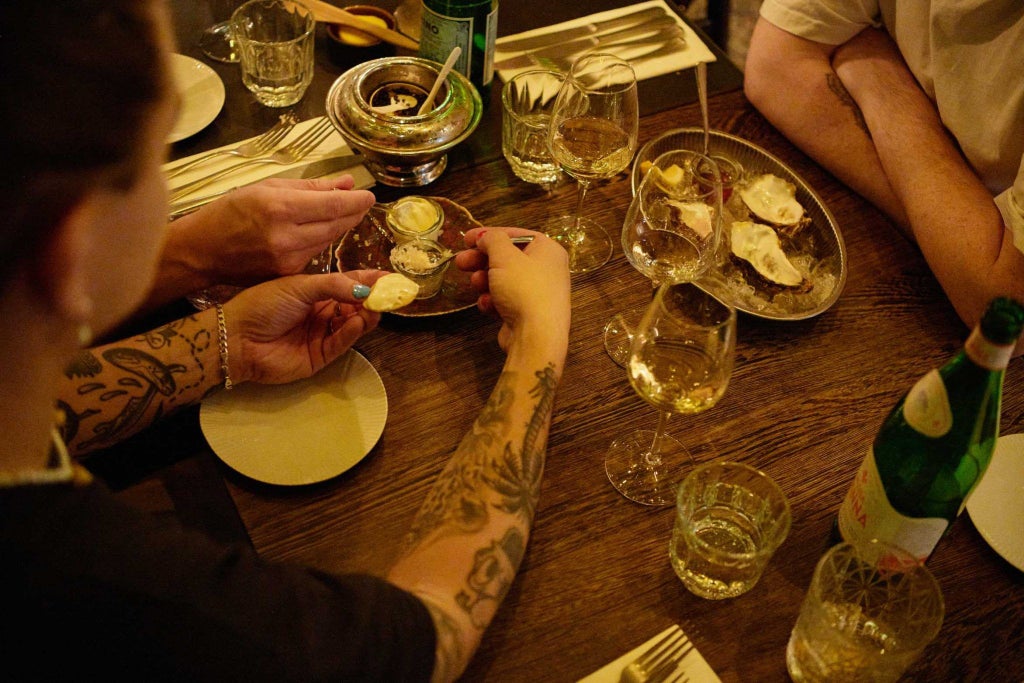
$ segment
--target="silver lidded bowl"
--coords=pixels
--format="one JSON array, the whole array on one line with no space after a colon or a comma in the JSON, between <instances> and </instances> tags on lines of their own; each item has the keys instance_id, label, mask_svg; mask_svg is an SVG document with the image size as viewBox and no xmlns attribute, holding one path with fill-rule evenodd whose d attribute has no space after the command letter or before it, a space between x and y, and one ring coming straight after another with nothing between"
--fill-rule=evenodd
<instances>
[{"instance_id":1,"label":"silver lidded bowl","mask_svg":"<svg viewBox=\"0 0 1024 683\"><path fill-rule=\"evenodd\" d=\"M427 185L441 175L447 164L447 151L468 137L480 122L483 108L481 98L473 85L462 75L452 69L436 95L433 108L422 115L406 112L376 112L394 92L410 93L422 100L432 87L443 65L433 61L410 56L377 58L351 68L336 79L327 95L326 112L333 124L350 145L363 154L365 165L377 180L386 185L404 187Z\"/></svg>"}]
</instances>

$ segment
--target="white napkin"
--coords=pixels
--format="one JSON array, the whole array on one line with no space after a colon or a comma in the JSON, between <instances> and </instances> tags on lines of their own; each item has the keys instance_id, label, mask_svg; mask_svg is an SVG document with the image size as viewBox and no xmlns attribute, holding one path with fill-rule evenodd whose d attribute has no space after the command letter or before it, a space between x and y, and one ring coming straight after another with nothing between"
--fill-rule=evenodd
<instances>
[{"instance_id":1,"label":"white napkin","mask_svg":"<svg viewBox=\"0 0 1024 683\"><path fill-rule=\"evenodd\" d=\"M596 21L612 19L650 7L662 7L667 15L675 19L685 36L685 45L674 53L646 59L631 60L638 81L692 67L700 62L711 62L716 60L715 55L701 40L698 36L667 4L664 0L650 0L644 2L590 15L585 17L501 38L496 43L495 62L526 53L524 52L502 51L502 44L514 40L557 32ZM498 71L499 77L506 82L519 72L540 67L533 66L522 69L507 69ZM630 59L630 48L618 47L605 50L626 59Z\"/></svg>"},{"instance_id":2,"label":"white napkin","mask_svg":"<svg viewBox=\"0 0 1024 683\"><path fill-rule=\"evenodd\" d=\"M618 683L623 669L629 664L670 633L676 630L681 630L678 625L673 625L660 633L591 674L578 681L578 683ZM683 660L678 670L686 674L690 683L720 683L720 679L714 672L694 646Z\"/></svg>"},{"instance_id":3,"label":"white napkin","mask_svg":"<svg viewBox=\"0 0 1024 683\"><path fill-rule=\"evenodd\" d=\"M291 165L269 164L255 164L228 175L174 202L175 206L208 197L211 202L217 195L234 188L250 184L292 168L297 168L336 157L352 154L352 150L335 129L324 141L302 160ZM221 155L169 180L168 185L171 190L243 160L240 156ZM356 189L367 189L376 183L368 170L360 164L346 169L340 169L327 173L325 177L336 177L347 173L353 176ZM322 121L324 117L316 117L297 124L281 143L286 144L311 127ZM165 169L175 167L194 158L189 157L166 164ZM239 141L216 149L221 150L234 149L245 141Z\"/></svg>"}]
</instances>

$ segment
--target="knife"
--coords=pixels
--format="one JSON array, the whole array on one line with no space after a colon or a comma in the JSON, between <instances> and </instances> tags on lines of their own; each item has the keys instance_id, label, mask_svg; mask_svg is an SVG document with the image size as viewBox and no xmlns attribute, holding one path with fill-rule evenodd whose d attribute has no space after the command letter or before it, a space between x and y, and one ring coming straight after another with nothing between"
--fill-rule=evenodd
<instances>
[{"instance_id":1,"label":"knife","mask_svg":"<svg viewBox=\"0 0 1024 683\"><path fill-rule=\"evenodd\" d=\"M169 205L169 219L174 219L197 210L206 204L241 187L247 186L263 180L283 178L300 179L308 179L324 177L333 173L358 166L363 160L363 155L357 153L327 158L289 168L274 174L270 175L220 191L192 199L179 201Z\"/></svg>"},{"instance_id":2,"label":"knife","mask_svg":"<svg viewBox=\"0 0 1024 683\"><path fill-rule=\"evenodd\" d=\"M630 41L601 46L600 50L614 55L633 64L649 58L653 55L667 54L686 49L685 39L682 33L671 32L667 35L656 36L644 41ZM545 68L567 71L571 69L574 62L581 55L573 55L563 58L544 60Z\"/></svg>"},{"instance_id":3,"label":"knife","mask_svg":"<svg viewBox=\"0 0 1024 683\"><path fill-rule=\"evenodd\" d=\"M601 34L596 34L563 43L534 50L518 56L502 60L494 64L495 70L518 69L530 67L539 64L543 58L551 58L566 57L599 45L614 44L647 35L653 32L670 28L679 28L675 20L668 16L664 16L637 26Z\"/></svg>"},{"instance_id":4,"label":"knife","mask_svg":"<svg viewBox=\"0 0 1024 683\"><path fill-rule=\"evenodd\" d=\"M649 45L653 43L663 43L677 38L685 42L683 31L676 23L671 20L664 28L651 30L647 28L630 29L606 35L609 40L605 41L603 36L588 38L534 52L529 52L510 59L504 59L495 65L495 70L516 69L526 69L530 67L568 71L572 68L572 62L586 52L596 49L606 50L613 47L622 47L628 45ZM612 36L618 36L618 40L611 40Z\"/></svg>"},{"instance_id":5,"label":"knife","mask_svg":"<svg viewBox=\"0 0 1024 683\"><path fill-rule=\"evenodd\" d=\"M597 34L611 30L639 25L654 18L667 16L663 7L656 6L611 19L581 25L530 37L510 40L498 40L497 49L502 52L514 52L527 51L558 44L588 35Z\"/></svg>"}]
</instances>

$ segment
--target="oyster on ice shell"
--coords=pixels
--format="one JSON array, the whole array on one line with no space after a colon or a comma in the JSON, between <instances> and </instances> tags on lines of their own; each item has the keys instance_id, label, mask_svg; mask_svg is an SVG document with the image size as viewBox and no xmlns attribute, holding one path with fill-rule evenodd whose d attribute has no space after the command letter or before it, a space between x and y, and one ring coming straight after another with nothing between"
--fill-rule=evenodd
<instances>
[{"instance_id":1,"label":"oyster on ice shell","mask_svg":"<svg viewBox=\"0 0 1024 683\"><path fill-rule=\"evenodd\" d=\"M806 286L804 277L791 263L782 249L779 237L772 227L748 221L737 221L732 223L730 232L731 250L734 255L750 264L759 275L769 282L786 287L795 287Z\"/></svg>"},{"instance_id":2,"label":"oyster on ice shell","mask_svg":"<svg viewBox=\"0 0 1024 683\"><path fill-rule=\"evenodd\" d=\"M782 178L766 172L745 184L738 190L742 200L756 217L773 224L787 226L797 226L804 217L804 209L795 197L795 186Z\"/></svg>"},{"instance_id":3,"label":"oyster on ice shell","mask_svg":"<svg viewBox=\"0 0 1024 683\"><path fill-rule=\"evenodd\" d=\"M713 232L711 208L703 202L683 202L666 198L665 203L669 206L675 220L686 226L695 233L703 240L708 238Z\"/></svg>"}]
</instances>

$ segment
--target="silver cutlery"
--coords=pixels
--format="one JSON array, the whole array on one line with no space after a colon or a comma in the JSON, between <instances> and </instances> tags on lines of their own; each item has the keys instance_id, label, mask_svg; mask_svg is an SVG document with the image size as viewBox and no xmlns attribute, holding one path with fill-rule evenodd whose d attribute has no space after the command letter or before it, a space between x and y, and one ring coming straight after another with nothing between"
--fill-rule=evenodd
<instances>
[{"instance_id":1,"label":"silver cutlery","mask_svg":"<svg viewBox=\"0 0 1024 683\"><path fill-rule=\"evenodd\" d=\"M355 167L363 162L363 156L359 154L349 154L311 162L302 166L286 169L277 173L261 178L252 182L257 182L274 178L320 178L336 172ZM227 189L197 197L172 203L169 208L169 216L172 220L197 210L213 200L251 183L246 183Z\"/></svg>"},{"instance_id":2,"label":"silver cutlery","mask_svg":"<svg viewBox=\"0 0 1024 683\"><path fill-rule=\"evenodd\" d=\"M514 52L527 51L558 44L588 35L597 34L616 29L640 25L654 18L666 16L665 10L661 7L653 7L637 11L623 16L569 28L541 35L512 40L498 41L497 50L504 52Z\"/></svg>"},{"instance_id":3,"label":"silver cutlery","mask_svg":"<svg viewBox=\"0 0 1024 683\"><path fill-rule=\"evenodd\" d=\"M329 119L325 118L318 123L312 126L289 143L265 157L244 161L233 165L202 178L185 184L175 189L170 192L170 200L175 201L179 200L195 191L239 170L255 165L268 164L290 165L299 161L311 152L333 133L333 125Z\"/></svg>"},{"instance_id":4,"label":"silver cutlery","mask_svg":"<svg viewBox=\"0 0 1024 683\"><path fill-rule=\"evenodd\" d=\"M707 62L699 62L696 66L696 74L698 94L702 117L703 131L703 154L707 157L709 150L709 118L708 105L707 82Z\"/></svg>"},{"instance_id":5,"label":"silver cutlery","mask_svg":"<svg viewBox=\"0 0 1024 683\"><path fill-rule=\"evenodd\" d=\"M660 57L677 53L685 49L686 45L685 40L680 36L670 38L666 41L650 43L643 42L639 43L631 42L622 43L617 45L601 45L600 50L614 55L629 62L634 67L641 63ZM580 57L583 53L565 58L547 60L548 68L553 68L565 70L569 69L574 61Z\"/></svg>"},{"instance_id":6,"label":"silver cutlery","mask_svg":"<svg viewBox=\"0 0 1024 683\"><path fill-rule=\"evenodd\" d=\"M674 19L664 16L641 25L598 35L590 35L586 37L531 51L524 54L499 61L494 64L495 70L518 69L539 65L546 66L545 60L568 57L595 47L624 43L636 39L656 40L663 35L667 37L671 34L682 35L682 31Z\"/></svg>"},{"instance_id":7,"label":"silver cutlery","mask_svg":"<svg viewBox=\"0 0 1024 683\"><path fill-rule=\"evenodd\" d=\"M255 158L273 149L291 130L296 125L297 121L293 114L289 113L281 116L276 124L260 135L244 142L235 148L226 150L217 150L201 155L182 164L171 168L165 171L165 177L171 179L194 167L220 156L231 155L246 158Z\"/></svg>"},{"instance_id":8,"label":"silver cutlery","mask_svg":"<svg viewBox=\"0 0 1024 683\"><path fill-rule=\"evenodd\" d=\"M678 626L634 660L624 667L620 675L620 683L666 683L671 675L673 681L686 680L679 678L684 675L677 672L678 666L694 648L693 644Z\"/></svg>"}]
</instances>

